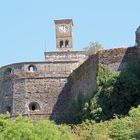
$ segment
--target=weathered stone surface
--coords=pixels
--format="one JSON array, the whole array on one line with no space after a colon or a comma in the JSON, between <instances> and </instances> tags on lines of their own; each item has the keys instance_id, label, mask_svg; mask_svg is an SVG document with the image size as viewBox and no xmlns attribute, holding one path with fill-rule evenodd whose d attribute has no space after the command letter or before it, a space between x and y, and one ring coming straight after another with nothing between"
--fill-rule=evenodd
<instances>
[{"instance_id":1,"label":"weathered stone surface","mask_svg":"<svg viewBox=\"0 0 140 140\"><path fill-rule=\"evenodd\" d=\"M86 95L91 97L96 89L96 80L98 67L99 63L106 65L113 71L123 70L130 62L137 60L140 56L140 40L139 27L136 32L136 46L128 48L119 48L107 50L101 50L96 54L87 59L87 57L84 52L80 51L68 51L52 52L45 52L45 62L32 62L18 63L5 66L0 69L0 113L10 112L13 117L19 114L30 117L34 119L41 118L41 117L45 118L47 117L52 119L58 121L63 118L64 109L69 102L76 98L79 93L82 93ZM70 21L67 19L66 23Z\"/></svg>"},{"instance_id":2,"label":"weathered stone surface","mask_svg":"<svg viewBox=\"0 0 140 140\"><path fill-rule=\"evenodd\" d=\"M133 47L131 48L120 48L100 51L98 54L94 55L86 60L86 57L83 52L64 52L59 54L58 52L51 53L47 53L51 58L47 57L47 61L43 62L30 62L13 64L0 68L0 113L6 113L6 111L10 111L12 116L17 116L15 115L21 114L25 115L29 117L37 118L44 117L50 117L51 119L58 120L60 119L60 116L63 116L64 110L66 105L72 100L76 98L79 93L85 94L90 97L96 89L96 80L98 65L100 63L107 65L110 69L114 71L121 70L125 68L129 62L137 60L139 56L137 52L137 47ZM36 103L39 105L39 109L35 110L30 109L29 105L32 103ZM65 57L67 53L68 58L66 61ZM32 67L32 69L29 68Z\"/></svg>"},{"instance_id":3,"label":"weathered stone surface","mask_svg":"<svg viewBox=\"0 0 140 140\"><path fill-rule=\"evenodd\" d=\"M76 98L79 93L81 94L81 93L86 95L90 97L94 94L93 93L96 89L96 80L98 65L98 54L91 56L90 58L85 61L82 65L75 70L73 72L68 79L70 81L71 85L70 92L71 92L71 96L74 98Z\"/></svg>"},{"instance_id":4,"label":"weathered stone surface","mask_svg":"<svg viewBox=\"0 0 140 140\"><path fill-rule=\"evenodd\" d=\"M99 63L107 65L112 71L115 71L124 69L128 64L128 63L132 63L130 62L137 60L139 58L139 54L137 52L137 47L131 47L129 48L118 48L107 50L103 50L99 52Z\"/></svg>"},{"instance_id":5,"label":"weathered stone surface","mask_svg":"<svg viewBox=\"0 0 140 140\"><path fill-rule=\"evenodd\" d=\"M58 114L62 113L64 108L63 105L67 100L67 91L69 94L69 86L67 82L67 78L71 74L73 70L77 68L77 67L85 60L80 58L76 60L70 59L66 61L63 57L63 61L58 60L58 61L33 62L29 62L13 64L0 68L0 113L5 113L8 111L10 112L12 116L17 116L15 115L21 114L33 117L33 118L37 118L41 116L45 117L50 117L53 119L57 118ZM29 106L30 104L31 103L36 103L40 106L38 110L31 110ZM9 109L8 107L10 107L10 111Z\"/></svg>"},{"instance_id":6,"label":"weathered stone surface","mask_svg":"<svg viewBox=\"0 0 140 140\"><path fill-rule=\"evenodd\" d=\"M45 60L49 62L61 62L66 61L64 62L74 61L78 63L79 64L83 63L85 60L86 58L87 60L87 56L86 56L84 51L70 51L68 52L45 52Z\"/></svg>"}]
</instances>

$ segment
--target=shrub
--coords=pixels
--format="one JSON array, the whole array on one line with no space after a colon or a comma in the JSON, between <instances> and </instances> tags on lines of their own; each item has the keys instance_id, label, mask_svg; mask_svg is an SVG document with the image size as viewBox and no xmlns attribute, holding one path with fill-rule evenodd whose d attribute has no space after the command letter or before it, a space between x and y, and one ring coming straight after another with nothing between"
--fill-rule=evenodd
<instances>
[{"instance_id":1,"label":"shrub","mask_svg":"<svg viewBox=\"0 0 140 140\"><path fill-rule=\"evenodd\" d=\"M86 55L90 56L97 53L98 51L103 49L102 45L100 43L96 42L90 42L88 46L85 48L84 49L86 53Z\"/></svg>"},{"instance_id":2,"label":"shrub","mask_svg":"<svg viewBox=\"0 0 140 140\"><path fill-rule=\"evenodd\" d=\"M96 122L90 120L86 121L81 124L77 125L75 128L76 130L74 131L76 135L80 136L82 140L118 140L140 140L140 119L139 121L140 113L140 106L136 107L138 108L132 108L129 112L129 116L125 117L118 118L117 116L113 119L111 120L98 123L94 123Z\"/></svg>"},{"instance_id":3,"label":"shrub","mask_svg":"<svg viewBox=\"0 0 140 140\"><path fill-rule=\"evenodd\" d=\"M71 123L79 123L86 119L92 119L98 122L107 120L113 118L115 114L119 116L126 115L127 115L131 107L135 107L140 104L140 74L139 70L140 66L140 61L138 60L137 62L129 64L127 68L124 71L120 72L114 72L110 71L108 67L103 65L99 64L97 78L97 89L95 93L93 93L93 98L89 100L91 101L85 100L85 96L81 95L77 98L77 99L73 101L68 109L69 110L68 117L66 118L70 118L69 121Z\"/></svg>"},{"instance_id":4,"label":"shrub","mask_svg":"<svg viewBox=\"0 0 140 140\"><path fill-rule=\"evenodd\" d=\"M83 109L84 111L84 107L85 103L89 101L89 97L88 97L84 94L83 93L79 93L75 99L71 102L69 103L67 108L66 109L64 113L66 118L67 123L71 123L76 124L81 122L85 119L84 118L85 115Z\"/></svg>"},{"instance_id":5,"label":"shrub","mask_svg":"<svg viewBox=\"0 0 140 140\"><path fill-rule=\"evenodd\" d=\"M139 70L140 66L140 61L138 61L136 62L128 65L128 66L125 70L119 73L120 72L111 72L107 67L100 64L99 66L97 80L97 90L94 94L93 98L88 103L87 107L85 110L87 109L86 116L85 118L92 119L96 120L98 122L102 120L112 119L115 114L120 115L127 115L131 107L136 107L139 103L140 105L140 74Z\"/></svg>"},{"instance_id":6,"label":"shrub","mask_svg":"<svg viewBox=\"0 0 140 140\"><path fill-rule=\"evenodd\" d=\"M28 119L24 118L20 116L18 117L14 120L9 119L7 116L0 116L0 140L67 140L73 140L74 138L68 126L62 125L57 125L52 121L46 120L42 120L36 121L34 122Z\"/></svg>"},{"instance_id":7,"label":"shrub","mask_svg":"<svg viewBox=\"0 0 140 140\"><path fill-rule=\"evenodd\" d=\"M131 140L132 138L132 134L133 132L131 128L132 124L132 123L131 119L126 118L124 119L118 119L118 118L114 120L112 124L112 128L111 128L109 133L111 138L113 138L113 140Z\"/></svg>"}]
</instances>

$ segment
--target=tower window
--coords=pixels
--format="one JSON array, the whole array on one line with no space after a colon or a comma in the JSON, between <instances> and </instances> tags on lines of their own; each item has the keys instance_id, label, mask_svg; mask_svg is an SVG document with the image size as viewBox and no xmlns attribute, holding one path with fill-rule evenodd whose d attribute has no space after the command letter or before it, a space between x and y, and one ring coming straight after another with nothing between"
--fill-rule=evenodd
<instances>
[{"instance_id":1,"label":"tower window","mask_svg":"<svg viewBox=\"0 0 140 140\"><path fill-rule=\"evenodd\" d=\"M37 71L37 70L36 66L32 65L31 64L28 68L29 73L30 72L34 72Z\"/></svg>"},{"instance_id":2,"label":"tower window","mask_svg":"<svg viewBox=\"0 0 140 140\"><path fill-rule=\"evenodd\" d=\"M29 104L29 110L31 111L35 111L40 110L40 107L38 103L37 102L33 102Z\"/></svg>"},{"instance_id":3,"label":"tower window","mask_svg":"<svg viewBox=\"0 0 140 140\"><path fill-rule=\"evenodd\" d=\"M66 48L69 47L69 41L67 39L65 42L65 46Z\"/></svg>"},{"instance_id":4,"label":"tower window","mask_svg":"<svg viewBox=\"0 0 140 140\"><path fill-rule=\"evenodd\" d=\"M60 48L63 48L63 41L60 41Z\"/></svg>"}]
</instances>

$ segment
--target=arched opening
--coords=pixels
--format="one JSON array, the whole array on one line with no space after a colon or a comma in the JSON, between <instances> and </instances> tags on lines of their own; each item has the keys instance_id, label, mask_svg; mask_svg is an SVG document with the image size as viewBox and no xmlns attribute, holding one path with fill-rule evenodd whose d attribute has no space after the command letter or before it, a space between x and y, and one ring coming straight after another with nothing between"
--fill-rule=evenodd
<instances>
[{"instance_id":1,"label":"arched opening","mask_svg":"<svg viewBox=\"0 0 140 140\"><path fill-rule=\"evenodd\" d=\"M65 46L66 48L69 47L69 41L67 39L65 42Z\"/></svg>"},{"instance_id":2,"label":"arched opening","mask_svg":"<svg viewBox=\"0 0 140 140\"><path fill-rule=\"evenodd\" d=\"M63 48L63 41L60 41L60 48Z\"/></svg>"},{"instance_id":3,"label":"arched opening","mask_svg":"<svg viewBox=\"0 0 140 140\"><path fill-rule=\"evenodd\" d=\"M29 104L29 110L32 111L36 111L40 110L40 107L38 103L37 102L33 102Z\"/></svg>"},{"instance_id":4,"label":"arched opening","mask_svg":"<svg viewBox=\"0 0 140 140\"><path fill-rule=\"evenodd\" d=\"M11 74L12 74L12 69L11 68L7 68L4 73L5 76L7 76Z\"/></svg>"},{"instance_id":5,"label":"arched opening","mask_svg":"<svg viewBox=\"0 0 140 140\"><path fill-rule=\"evenodd\" d=\"M36 66L32 65L31 64L28 68L29 73L30 72L34 72L37 71L37 70Z\"/></svg>"}]
</instances>

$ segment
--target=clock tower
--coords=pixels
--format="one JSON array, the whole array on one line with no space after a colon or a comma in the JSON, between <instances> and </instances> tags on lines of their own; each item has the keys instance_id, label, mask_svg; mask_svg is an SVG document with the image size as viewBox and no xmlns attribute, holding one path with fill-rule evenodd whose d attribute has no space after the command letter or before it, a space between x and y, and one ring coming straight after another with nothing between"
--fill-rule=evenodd
<instances>
[{"instance_id":1,"label":"clock tower","mask_svg":"<svg viewBox=\"0 0 140 140\"><path fill-rule=\"evenodd\" d=\"M56 47L58 51L72 51L73 49L73 44L72 29L73 23L72 19L63 19L59 20L54 20L55 24L56 32Z\"/></svg>"}]
</instances>

